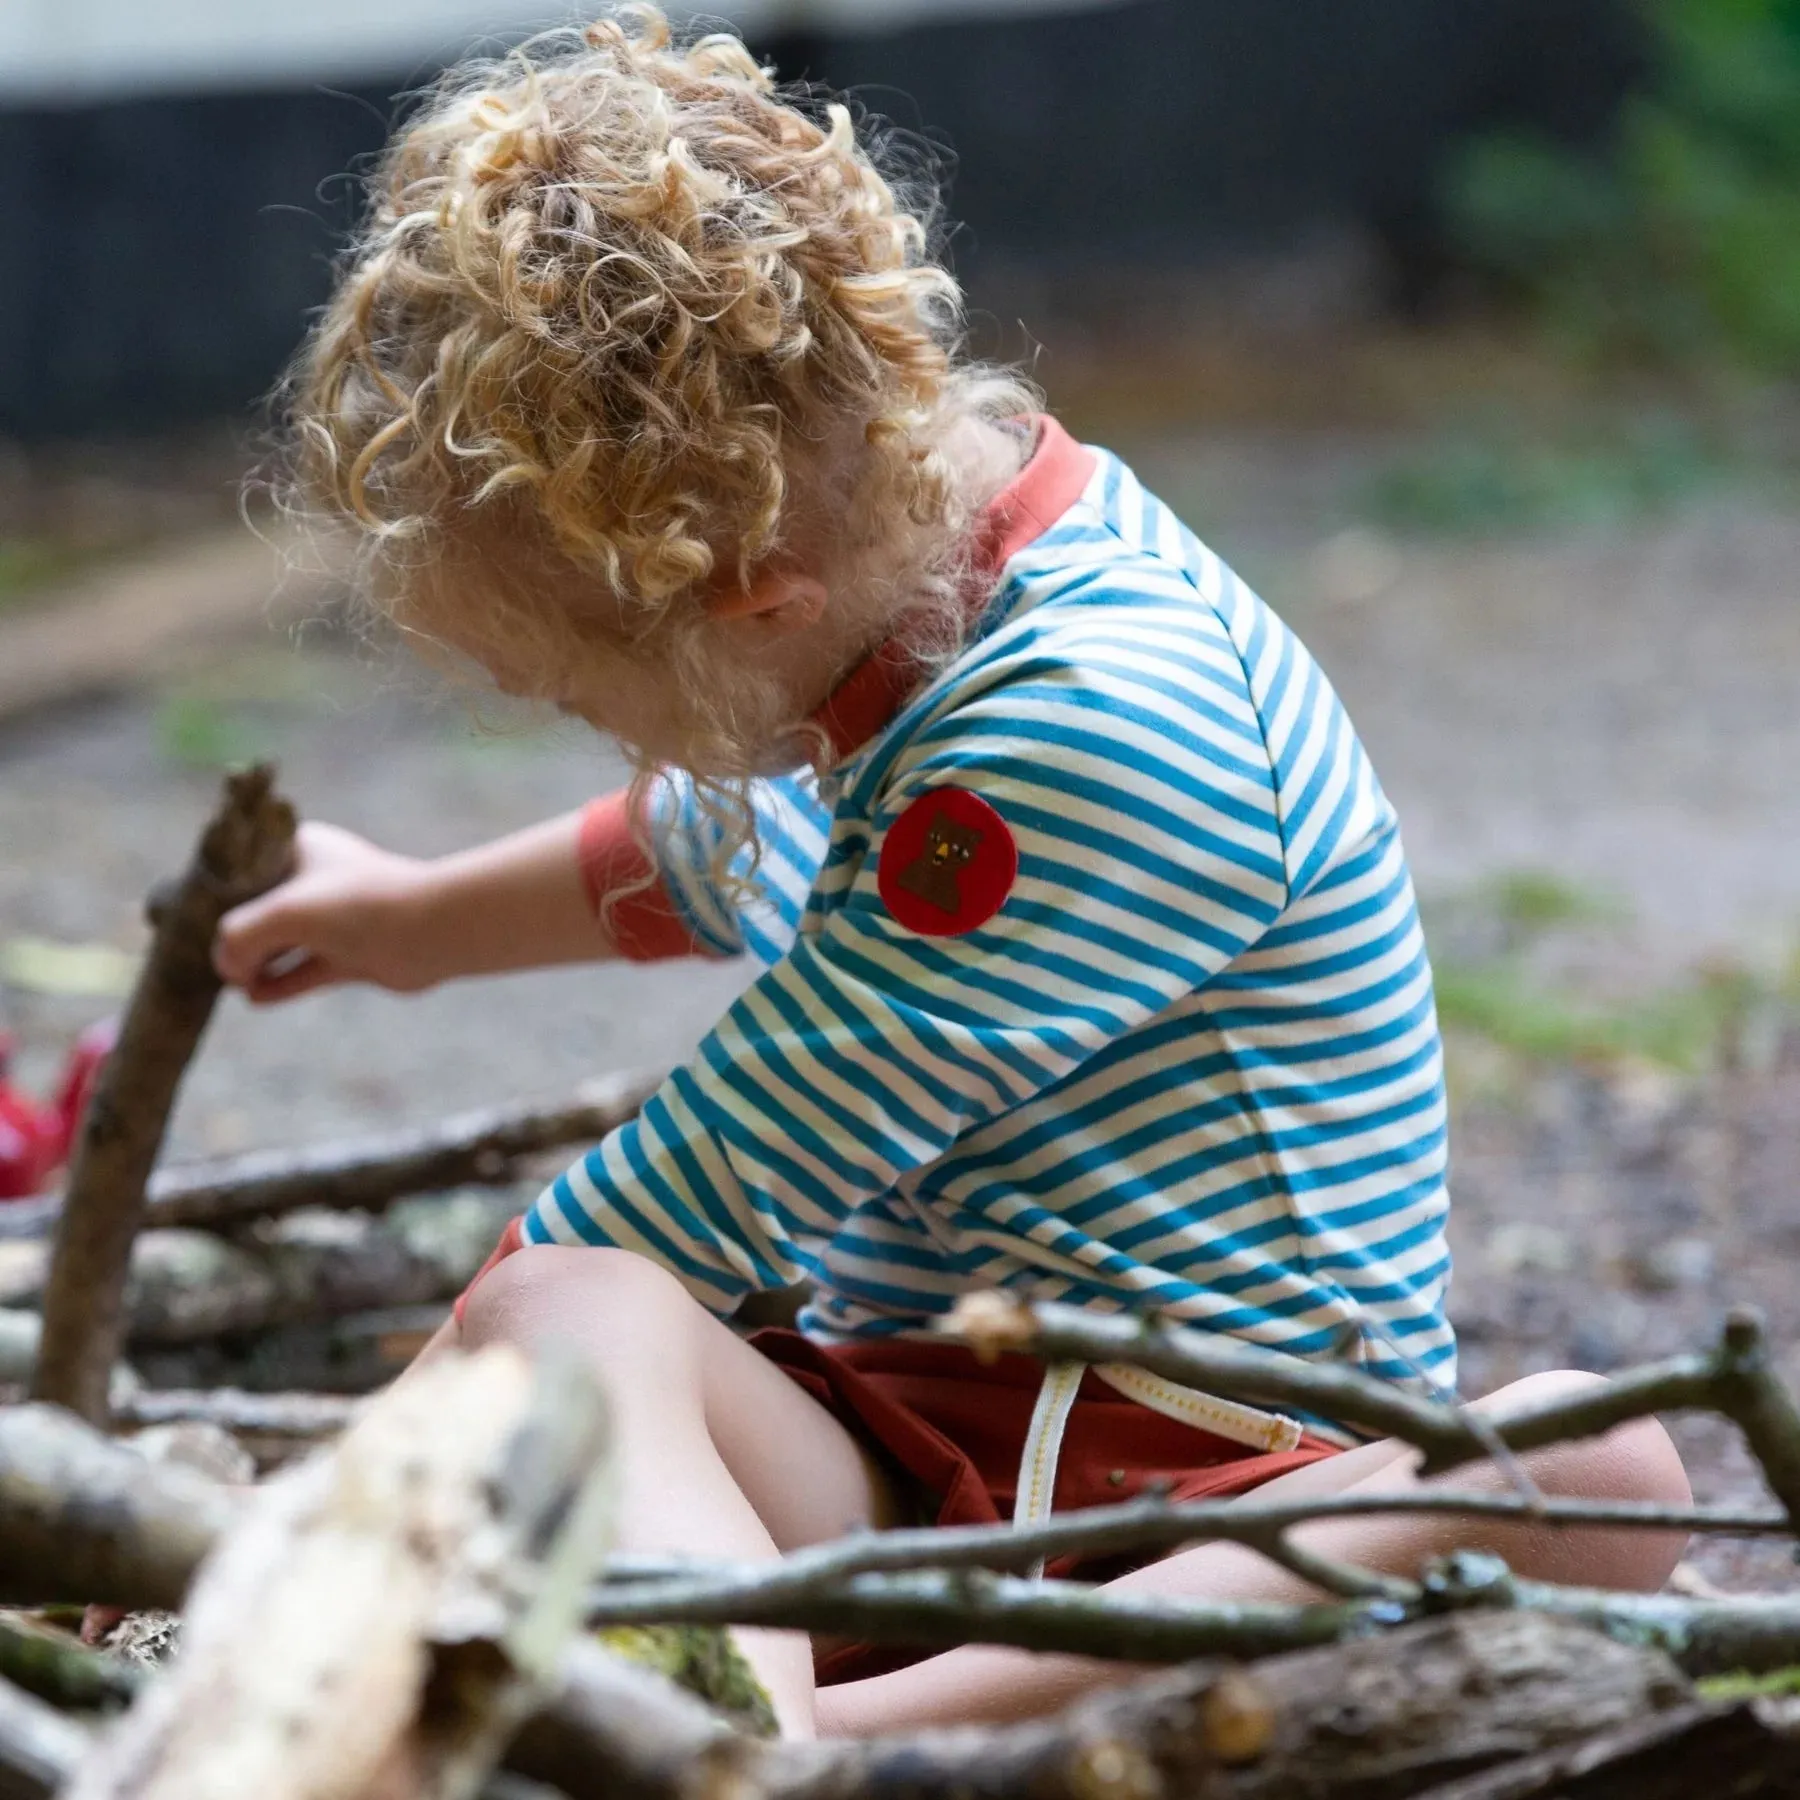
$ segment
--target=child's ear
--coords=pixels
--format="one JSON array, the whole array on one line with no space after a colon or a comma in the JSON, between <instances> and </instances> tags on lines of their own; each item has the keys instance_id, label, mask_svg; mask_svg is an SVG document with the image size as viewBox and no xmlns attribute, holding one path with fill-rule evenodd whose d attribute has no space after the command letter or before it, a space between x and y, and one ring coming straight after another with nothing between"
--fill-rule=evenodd
<instances>
[{"instance_id":1,"label":"child's ear","mask_svg":"<svg viewBox=\"0 0 1800 1800\"><path fill-rule=\"evenodd\" d=\"M824 582L813 576L792 570L769 570L759 574L749 587L727 591L716 597L709 608L715 618L723 620L758 619L775 632L790 632L806 629L817 623L823 615L830 594Z\"/></svg>"}]
</instances>

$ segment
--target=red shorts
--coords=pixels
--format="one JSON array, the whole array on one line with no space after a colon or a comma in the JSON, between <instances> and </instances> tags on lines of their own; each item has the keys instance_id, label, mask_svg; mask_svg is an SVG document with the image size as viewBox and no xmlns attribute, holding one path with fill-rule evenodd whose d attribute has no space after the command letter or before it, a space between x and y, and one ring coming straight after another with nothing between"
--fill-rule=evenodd
<instances>
[{"instance_id":1,"label":"red shorts","mask_svg":"<svg viewBox=\"0 0 1800 1800\"><path fill-rule=\"evenodd\" d=\"M1024 1445L1044 1371L1037 1359L1010 1354L984 1366L962 1345L902 1340L825 1348L788 1329L756 1332L750 1342L866 1444L922 1518L943 1526L997 1524L1011 1518ZM1336 1447L1307 1436L1291 1451L1264 1453L1185 1424L1123 1397L1090 1373L1084 1379L1067 1422L1054 1486L1054 1510L1059 1513L1128 1500L1153 1482L1167 1483L1171 1499L1235 1497L1287 1472L1334 1454ZM883 1673L919 1660L929 1651L857 1644L834 1650L819 1661L818 1678L825 1685ZM1072 1557L1051 1561L1047 1574L1104 1578L1124 1571L1129 1562L1086 1563Z\"/></svg>"}]
</instances>

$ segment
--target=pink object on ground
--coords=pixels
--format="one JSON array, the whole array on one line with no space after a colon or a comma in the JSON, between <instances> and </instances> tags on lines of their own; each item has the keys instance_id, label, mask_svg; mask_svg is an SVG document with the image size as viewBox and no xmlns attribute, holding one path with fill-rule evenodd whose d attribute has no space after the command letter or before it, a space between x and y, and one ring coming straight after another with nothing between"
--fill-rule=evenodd
<instances>
[{"instance_id":1,"label":"pink object on ground","mask_svg":"<svg viewBox=\"0 0 1800 1800\"><path fill-rule=\"evenodd\" d=\"M116 1038L116 1023L109 1020L82 1032L66 1063L54 1100L42 1103L18 1088L10 1078L10 1065L15 1046L10 1035L0 1033L0 1201L30 1197L43 1191L52 1176L66 1163L101 1067Z\"/></svg>"}]
</instances>

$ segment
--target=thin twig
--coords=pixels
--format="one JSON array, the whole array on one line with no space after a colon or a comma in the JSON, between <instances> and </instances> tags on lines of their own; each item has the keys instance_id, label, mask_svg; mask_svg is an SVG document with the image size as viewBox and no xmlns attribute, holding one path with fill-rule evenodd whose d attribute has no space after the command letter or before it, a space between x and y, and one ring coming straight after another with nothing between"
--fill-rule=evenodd
<instances>
[{"instance_id":1,"label":"thin twig","mask_svg":"<svg viewBox=\"0 0 1800 1800\"><path fill-rule=\"evenodd\" d=\"M1794 1528L1800 1532L1800 1411L1791 1392L1771 1369L1761 1318L1753 1309L1737 1308L1727 1317L1719 1356L1720 1366L1717 1384L1722 1393L1716 1403L1738 1424L1773 1493L1783 1505Z\"/></svg>"},{"instance_id":2,"label":"thin twig","mask_svg":"<svg viewBox=\"0 0 1800 1800\"><path fill-rule=\"evenodd\" d=\"M1490 1460L1505 1474L1517 1493L1540 1509L1548 1499L1518 1456L1505 1441L1488 1415L1462 1401L1454 1389L1446 1389L1415 1359L1394 1333L1380 1320L1364 1309L1358 1309L1358 1324L1378 1337L1387 1351L1404 1365L1414 1378L1428 1387L1436 1398L1453 1408L1481 1441Z\"/></svg>"},{"instance_id":3,"label":"thin twig","mask_svg":"<svg viewBox=\"0 0 1800 1800\"><path fill-rule=\"evenodd\" d=\"M1240 1537L1237 1541L1321 1592L1334 1597L1349 1599L1388 1599L1410 1604L1417 1600L1421 1590L1415 1582L1333 1558L1296 1543L1287 1532L1272 1529L1258 1535Z\"/></svg>"},{"instance_id":4,"label":"thin twig","mask_svg":"<svg viewBox=\"0 0 1800 1800\"><path fill-rule=\"evenodd\" d=\"M1487 1444L1459 1408L1415 1395L1342 1364L1314 1363L1150 1319L1091 1314L1073 1307L986 1294L971 1297L950 1314L945 1329L984 1355L1016 1350L1054 1361L1133 1364L1209 1393L1307 1411L1407 1443L1423 1452L1422 1474L1434 1474L1489 1455ZM1490 1421L1499 1438L1515 1453L1605 1433L1616 1426L1657 1412L1694 1408L1711 1408L1747 1428L1752 1421L1763 1439L1756 1453L1773 1455L1795 1504L1800 1504L1800 1414L1796 1414L1761 1352L1761 1328L1753 1313L1740 1313L1715 1353L1681 1356L1621 1373L1604 1384Z\"/></svg>"},{"instance_id":5,"label":"thin twig","mask_svg":"<svg viewBox=\"0 0 1800 1800\"><path fill-rule=\"evenodd\" d=\"M588 1618L596 1625L663 1623L734 1624L849 1635L863 1641L937 1645L977 1642L1118 1660L1171 1663L1214 1654L1248 1659L1384 1631L1437 1610L1461 1606L1503 1608L1556 1614L1625 1641L1660 1648L1691 1674L1782 1669L1800 1660L1800 1594L1698 1601L1670 1595L1636 1595L1512 1580L1495 1558L1474 1559L1499 1568L1493 1579L1456 1589L1442 1582L1415 1605L1382 1599L1309 1604L1213 1603L1101 1591L1077 1583L1023 1580L973 1568L854 1576L798 1594L786 1588L692 1584L682 1593L654 1584L600 1587L592 1594Z\"/></svg>"},{"instance_id":6,"label":"thin twig","mask_svg":"<svg viewBox=\"0 0 1800 1800\"><path fill-rule=\"evenodd\" d=\"M772 1563L698 1564L665 1557L617 1558L597 1599L595 1617L614 1623L713 1617L715 1608L741 1605L755 1609L804 1604L864 1575L926 1571L1017 1569L1056 1556L1148 1553L1209 1541L1232 1541L1256 1549L1332 1595L1416 1603L1418 1585L1309 1555L1284 1536L1300 1525L1327 1519L1444 1515L1515 1521L1564 1529L1600 1527L1755 1534L1786 1534L1786 1518L1767 1511L1676 1509L1640 1503L1548 1499L1541 1507L1524 1497L1420 1490L1405 1493L1325 1495L1293 1501L1199 1501L1173 1504L1153 1497L1056 1517L1032 1526L926 1528L867 1534L802 1550ZM1272 1554L1277 1543L1294 1555Z\"/></svg>"},{"instance_id":7,"label":"thin twig","mask_svg":"<svg viewBox=\"0 0 1800 1800\"><path fill-rule=\"evenodd\" d=\"M137 1390L117 1397L113 1410L119 1422L137 1427L193 1422L214 1425L230 1432L307 1439L330 1436L347 1427L363 1403L340 1395L300 1393L261 1394L227 1388L188 1390Z\"/></svg>"},{"instance_id":8,"label":"thin twig","mask_svg":"<svg viewBox=\"0 0 1800 1800\"><path fill-rule=\"evenodd\" d=\"M796 1593L785 1585L600 1586L590 1595L589 1623L597 1627L667 1623L752 1625L846 1636L862 1641L936 1645L979 1642L1120 1660L1168 1663L1214 1653L1250 1657L1335 1641L1417 1617L1420 1609L1389 1600L1338 1601L1308 1605L1265 1603L1195 1604L1139 1594L1101 1593L1084 1584L1003 1576L976 1567L847 1577Z\"/></svg>"},{"instance_id":9,"label":"thin twig","mask_svg":"<svg viewBox=\"0 0 1800 1800\"><path fill-rule=\"evenodd\" d=\"M1207 1500L1173 1503L1153 1497L1056 1516L1039 1524L917 1528L863 1534L801 1550L775 1562L738 1564L697 1562L665 1556L616 1556L607 1567L608 1586L660 1583L683 1595L696 1590L801 1596L850 1576L924 1569L1023 1569L1041 1560L1078 1554L1091 1558L1158 1551L1209 1541L1233 1541L1260 1548L1263 1541L1305 1524L1328 1519L1447 1515L1509 1520L1562 1529L1618 1528L1745 1535L1786 1535L1786 1517L1766 1510L1678 1509L1643 1503L1550 1499L1542 1509L1520 1496L1419 1489L1398 1493L1323 1495L1287 1501Z\"/></svg>"}]
</instances>

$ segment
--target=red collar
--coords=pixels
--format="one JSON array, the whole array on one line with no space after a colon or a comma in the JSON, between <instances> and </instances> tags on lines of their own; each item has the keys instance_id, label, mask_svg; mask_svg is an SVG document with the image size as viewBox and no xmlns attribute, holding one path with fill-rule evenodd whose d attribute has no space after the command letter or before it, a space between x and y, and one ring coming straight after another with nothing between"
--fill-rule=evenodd
<instances>
[{"instance_id":1,"label":"red collar","mask_svg":"<svg viewBox=\"0 0 1800 1800\"><path fill-rule=\"evenodd\" d=\"M992 582L1007 560L1049 529L1079 499L1091 475L1095 458L1052 417L1042 414L1029 421L1037 427L1036 449L1012 481L983 509L977 524L977 569L988 579L971 587L976 607L985 606L992 593ZM882 644L850 672L811 717L828 735L835 760L842 761L874 737L894 718L921 683L920 666L898 641Z\"/></svg>"}]
</instances>

